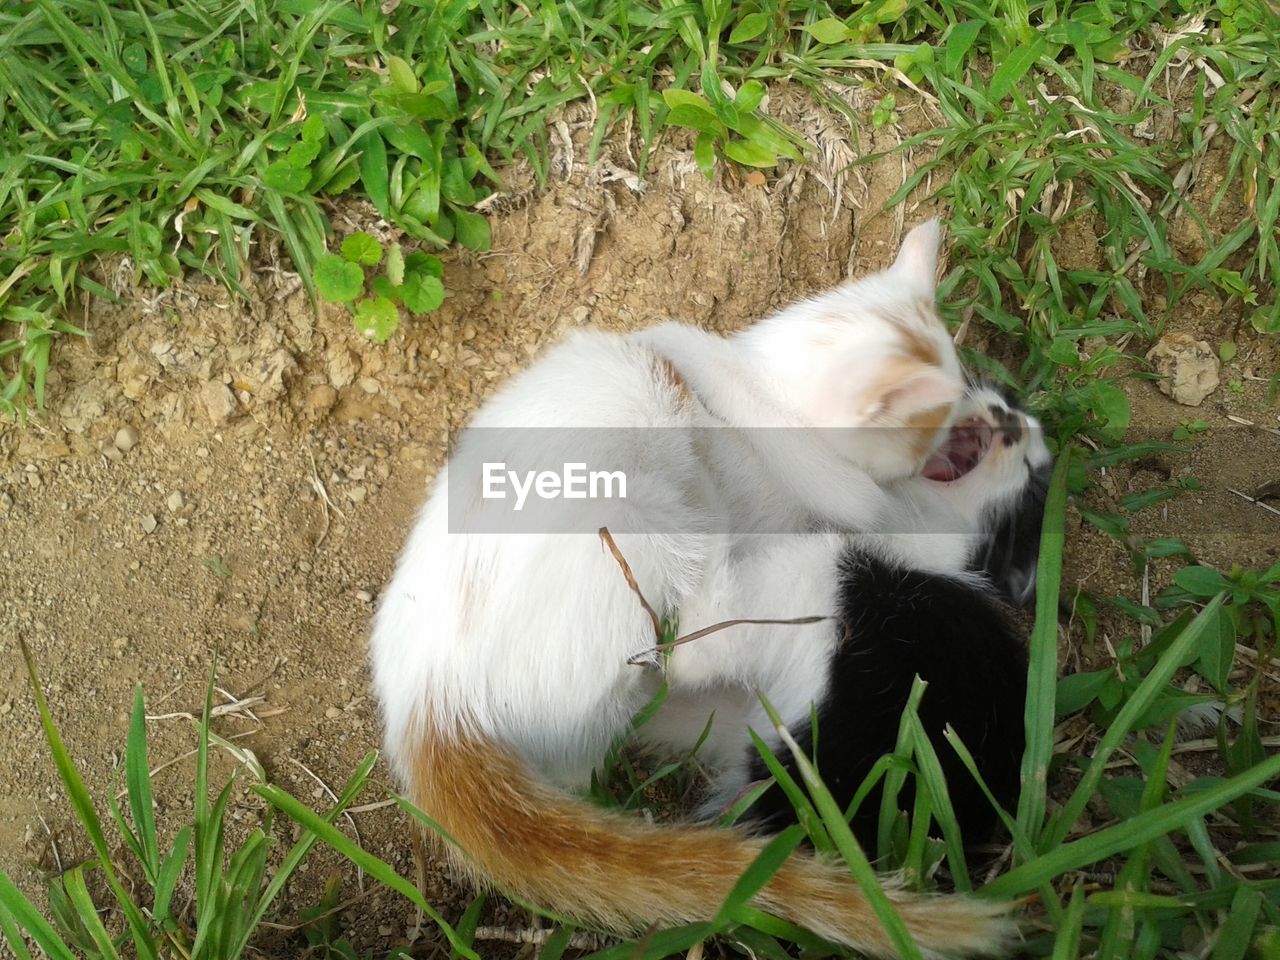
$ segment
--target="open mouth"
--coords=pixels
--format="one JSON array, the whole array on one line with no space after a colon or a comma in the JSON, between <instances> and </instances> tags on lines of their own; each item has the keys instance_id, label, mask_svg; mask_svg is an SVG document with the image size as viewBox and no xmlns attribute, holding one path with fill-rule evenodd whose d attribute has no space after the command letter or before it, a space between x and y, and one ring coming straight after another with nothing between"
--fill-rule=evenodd
<instances>
[{"instance_id":1,"label":"open mouth","mask_svg":"<svg viewBox=\"0 0 1280 960\"><path fill-rule=\"evenodd\" d=\"M928 479L939 482L951 482L965 476L978 466L989 451L993 437L993 427L981 418L971 418L952 425L947 441L928 459L922 474Z\"/></svg>"}]
</instances>

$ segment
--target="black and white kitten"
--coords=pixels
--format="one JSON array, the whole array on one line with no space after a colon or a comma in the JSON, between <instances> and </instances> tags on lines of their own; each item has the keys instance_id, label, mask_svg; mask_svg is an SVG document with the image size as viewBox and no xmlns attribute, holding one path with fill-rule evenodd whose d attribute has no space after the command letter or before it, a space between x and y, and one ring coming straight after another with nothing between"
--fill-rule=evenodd
<instances>
[{"instance_id":1,"label":"black and white kitten","mask_svg":"<svg viewBox=\"0 0 1280 960\"><path fill-rule=\"evenodd\" d=\"M768 773L746 731L759 732L796 780L795 763L758 703L759 692L778 710L793 737L812 758L838 804L846 808L878 758L894 751L900 719L915 675L929 682L919 712L942 766L965 842L980 842L992 832L996 814L941 732L950 724L971 752L986 783L1003 803L1016 796L1023 743L1026 657L1022 638L1010 622L1007 603L1024 603L1033 591L1038 539L1051 459L1035 420L989 387L976 387L966 396L967 407L947 444L928 464L921 476L894 491L904 506L891 529L874 535L823 534L781 539L741 561L716 584L710 600L682 611L682 632L736 617L786 619L818 614L828 618L819 624L737 626L676 648L669 666L671 693L665 706L639 734L653 745L686 746L712 715L710 732L699 755L712 768L713 794L702 813L714 815ZM760 831L773 832L795 821L795 811L776 786L758 798L741 822ZM873 844L879 807L878 791L863 802L851 824L862 844ZM812 732L815 711L818 735L815 749Z\"/></svg>"}]
</instances>

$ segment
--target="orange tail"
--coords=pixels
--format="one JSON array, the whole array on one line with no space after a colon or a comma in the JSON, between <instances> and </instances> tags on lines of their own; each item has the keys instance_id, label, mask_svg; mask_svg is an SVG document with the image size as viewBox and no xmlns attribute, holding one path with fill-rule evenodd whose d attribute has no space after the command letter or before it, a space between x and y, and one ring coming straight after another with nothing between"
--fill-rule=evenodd
<instances>
[{"instance_id":1,"label":"orange tail","mask_svg":"<svg viewBox=\"0 0 1280 960\"><path fill-rule=\"evenodd\" d=\"M624 933L635 933L653 924L674 925L709 921L766 842L734 830L702 825L657 825L594 807L538 782L511 751L475 735L426 732L414 749L411 797L466 853L457 860L481 884L487 883L560 914ZM879 957L897 955L865 896L846 869L802 854L793 855L755 898L756 906L807 928L827 939ZM956 896L930 896L889 889L889 895L919 946L934 955L998 954L1013 930L1005 907Z\"/></svg>"}]
</instances>

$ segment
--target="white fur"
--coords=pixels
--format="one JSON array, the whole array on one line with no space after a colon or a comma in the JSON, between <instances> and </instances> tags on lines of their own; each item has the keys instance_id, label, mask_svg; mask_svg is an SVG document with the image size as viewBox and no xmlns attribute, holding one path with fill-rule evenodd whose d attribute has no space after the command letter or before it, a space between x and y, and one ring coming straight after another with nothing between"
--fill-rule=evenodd
<instances>
[{"instance_id":1,"label":"white fur","mask_svg":"<svg viewBox=\"0 0 1280 960\"><path fill-rule=\"evenodd\" d=\"M790 620L816 616L834 618L841 606L839 558L851 546L916 569L983 584L981 576L967 572L985 519L1018 498L1028 482L1030 470L1046 463L1050 455L1034 419L1024 416L1021 440L1006 448L997 436L984 460L967 475L946 484L915 476L894 485L892 532L873 534L820 533L808 536L775 537L718 569L680 610L680 631L685 634L737 618ZM712 729L697 754L715 775L715 789L702 812L715 814L747 786L751 728L776 750L781 744L759 700L763 693L789 729L804 721L829 692L830 665L841 636L832 619L810 624L741 624L710 634L673 649L668 666L669 697L656 715L638 732L642 741L663 752L685 753L694 747L709 721ZM995 424L989 406L1007 407L995 392L978 387L967 396L959 417L980 416Z\"/></svg>"},{"instance_id":2,"label":"white fur","mask_svg":"<svg viewBox=\"0 0 1280 960\"><path fill-rule=\"evenodd\" d=\"M733 340L671 324L630 337L585 331L554 348L490 399L473 418L471 428L507 428L513 449L549 462L583 459L568 433L519 432L520 428L592 427L593 458L629 475L628 498L589 505L588 521L615 530L658 531L616 534L617 543L649 602L661 612L680 611L735 555L754 549L753 531L792 530L816 522L870 531L892 516L891 500L869 474L886 483L919 469L921 451L886 431L846 429L871 425L897 426L918 412L958 398L963 387L951 343L931 309L938 231L934 223L912 232L891 269L786 310ZM450 491L447 468L436 481L377 612L371 646L374 685L382 707L388 753L401 776L407 775L413 724L430 717L446 727L461 721L517 751L541 776L565 786L579 786L651 690L652 670L627 660L654 645L654 628L596 534L486 534L451 532L451 523L482 524L496 508L469 485ZM912 367L906 388L887 391L876 385L881 366L907 356L899 323L903 314L938 345L939 367ZM825 393L802 389L808 383L853 384L834 405ZM463 464L476 435L465 432L450 463ZM689 392L656 369L658 357L672 364Z\"/></svg>"}]
</instances>

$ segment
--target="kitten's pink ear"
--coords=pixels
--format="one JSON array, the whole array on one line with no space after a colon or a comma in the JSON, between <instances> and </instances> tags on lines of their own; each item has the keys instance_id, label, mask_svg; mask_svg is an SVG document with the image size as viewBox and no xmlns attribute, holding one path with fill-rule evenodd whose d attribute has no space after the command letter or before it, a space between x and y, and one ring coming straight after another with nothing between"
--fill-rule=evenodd
<instances>
[{"instance_id":1,"label":"kitten's pink ear","mask_svg":"<svg viewBox=\"0 0 1280 960\"><path fill-rule=\"evenodd\" d=\"M932 295L936 287L936 276L938 253L942 235L940 222L935 218L912 229L905 237L897 257L890 268L890 272L917 292Z\"/></svg>"},{"instance_id":2,"label":"kitten's pink ear","mask_svg":"<svg viewBox=\"0 0 1280 960\"><path fill-rule=\"evenodd\" d=\"M963 393L963 385L956 376L935 365L903 359L889 365L872 389L872 396L868 397L869 409L877 420L913 426L942 426L950 420L952 409Z\"/></svg>"}]
</instances>

